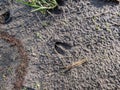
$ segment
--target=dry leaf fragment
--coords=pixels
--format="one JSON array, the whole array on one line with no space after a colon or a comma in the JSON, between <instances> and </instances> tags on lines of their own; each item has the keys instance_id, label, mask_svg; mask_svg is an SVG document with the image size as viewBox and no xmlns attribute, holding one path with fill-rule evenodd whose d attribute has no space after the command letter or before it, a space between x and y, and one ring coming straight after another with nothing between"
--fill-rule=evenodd
<instances>
[{"instance_id":1,"label":"dry leaf fragment","mask_svg":"<svg viewBox=\"0 0 120 90\"><path fill-rule=\"evenodd\" d=\"M73 63L69 65L64 67L64 69L69 70L78 66L81 65L87 61L86 59L83 59L76 62L73 62Z\"/></svg>"}]
</instances>

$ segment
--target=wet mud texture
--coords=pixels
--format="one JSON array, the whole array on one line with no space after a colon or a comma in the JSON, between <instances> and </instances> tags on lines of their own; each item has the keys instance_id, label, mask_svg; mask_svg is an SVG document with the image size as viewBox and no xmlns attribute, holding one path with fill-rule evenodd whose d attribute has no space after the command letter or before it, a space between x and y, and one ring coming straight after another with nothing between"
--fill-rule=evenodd
<instances>
[{"instance_id":1,"label":"wet mud texture","mask_svg":"<svg viewBox=\"0 0 120 90\"><path fill-rule=\"evenodd\" d=\"M13 35L17 38L22 42L25 49L29 53L30 60L29 64L27 68L27 73L23 82L23 88L34 90L98 90L96 89L103 90L119 90L120 88L120 30L120 4L117 4L112 1L100 0L66 0L63 5L58 6L63 12L59 14L52 13L49 15L43 15L39 12L35 12L31 13L31 8L27 6L14 2L12 9L13 9L14 13L12 17L12 21L6 24L0 24L0 30L7 32L11 35ZM74 68L70 69L68 72L64 73L64 70L60 69L69 65L83 59L81 58L86 58L88 62ZM12 89L8 84L7 88ZM6 48L3 50L10 50Z\"/></svg>"}]
</instances>

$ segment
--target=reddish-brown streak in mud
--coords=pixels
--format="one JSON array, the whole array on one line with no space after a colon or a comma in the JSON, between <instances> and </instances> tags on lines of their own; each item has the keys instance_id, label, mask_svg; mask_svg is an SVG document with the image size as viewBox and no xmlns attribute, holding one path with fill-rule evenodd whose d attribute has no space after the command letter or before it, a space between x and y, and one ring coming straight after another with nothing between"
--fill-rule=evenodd
<instances>
[{"instance_id":1,"label":"reddish-brown streak in mud","mask_svg":"<svg viewBox=\"0 0 120 90\"><path fill-rule=\"evenodd\" d=\"M17 67L16 72L16 79L15 77L16 81L14 84L14 88L11 90L21 90L22 86L23 86L24 76L25 76L27 71L26 70L27 66L28 68L28 60L29 60L27 55L26 51L25 51L21 41L18 39L17 39L10 35L6 32L0 32L0 39L2 39L13 45L17 47L18 50L22 60L21 61L19 66Z\"/></svg>"}]
</instances>

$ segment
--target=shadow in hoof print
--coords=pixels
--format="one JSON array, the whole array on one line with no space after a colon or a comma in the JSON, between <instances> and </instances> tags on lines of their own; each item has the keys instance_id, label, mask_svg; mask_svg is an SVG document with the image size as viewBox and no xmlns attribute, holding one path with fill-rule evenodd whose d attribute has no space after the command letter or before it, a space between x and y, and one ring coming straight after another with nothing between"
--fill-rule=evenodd
<instances>
[{"instance_id":1,"label":"shadow in hoof print","mask_svg":"<svg viewBox=\"0 0 120 90\"><path fill-rule=\"evenodd\" d=\"M5 24L9 23L12 19L10 13L10 11L8 11L6 12L1 15L0 16L0 22L1 24Z\"/></svg>"},{"instance_id":2,"label":"shadow in hoof print","mask_svg":"<svg viewBox=\"0 0 120 90\"><path fill-rule=\"evenodd\" d=\"M55 50L60 54L65 55L65 51L68 50L69 50L73 47L67 43L60 42L56 42L55 45Z\"/></svg>"},{"instance_id":3,"label":"shadow in hoof print","mask_svg":"<svg viewBox=\"0 0 120 90\"><path fill-rule=\"evenodd\" d=\"M65 0L56 0L58 4L58 5L63 6L65 4Z\"/></svg>"},{"instance_id":4,"label":"shadow in hoof print","mask_svg":"<svg viewBox=\"0 0 120 90\"><path fill-rule=\"evenodd\" d=\"M22 89L23 90L35 90L35 89L28 87L23 86Z\"/></svg>"},{"instance_id":5,"label":"shadow in hoof print","mask_svg":"<svg viewBox=\"0 0 120 90\"><path fill-rule=\"evenodd\" d=\"M120 0L106 0L104 1L111 2L112 2L116 4L119 4Z\"/></svg>"},{"instance_id":6,"label":"shadow in hoof print","mask_svg":"<svg viewBox=\"0 0 120 90\"><path fill-rule=\"evenodd\" d=\"M5 1L6 0L1 0L0 3L0 23L2 24L6 24L10 22L12 19L11 14L10 10L11 12L9 2Z\"/></svg>"},{"instance_id":7,"label":"shadow in hoof print","mask_svg":"<svg viewBox=\"0 0 120 90\"><path fill-rule=\"evenodd\" d=\"M120 0L90 0L90 1L94 6L98 7L102 7L106 5L110 5L114 6L119 4L120 2Z\"/></svg>"}]
</instances>

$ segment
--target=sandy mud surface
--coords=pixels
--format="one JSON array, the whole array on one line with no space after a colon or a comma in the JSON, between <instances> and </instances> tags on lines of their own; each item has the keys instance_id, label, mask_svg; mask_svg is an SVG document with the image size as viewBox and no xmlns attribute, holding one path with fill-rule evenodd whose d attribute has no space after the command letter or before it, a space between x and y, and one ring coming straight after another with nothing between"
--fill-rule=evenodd
<instances>
[{"instance_id":1,"label":"sandy mud surface","mask_svg":"<svg viewBox=\"0 0 120 90\"><path fill-rule=\"evenodd\" d=\"M16 2L5 4L6 6L7 17L3 19L8 21L0 24L0 90L61 90L120 90L120 4L115 3L104 0L67 0L63 2L65 3L61 3L58 10L54 11L47 15L43 15L39 12L35 12L31 13L32 8L29 7ZM64 68L70 65L75 62L83 60L83 59L88 60L81 65L72 68L66 71ZM3 4L4 3L0 2L0 8L3 8ZM0 15L2 15L3 11L1 11ZM8 6L11 8L7 8ZM11 19L8 17L12 17Z\"/></svg>"}]
</instances>

